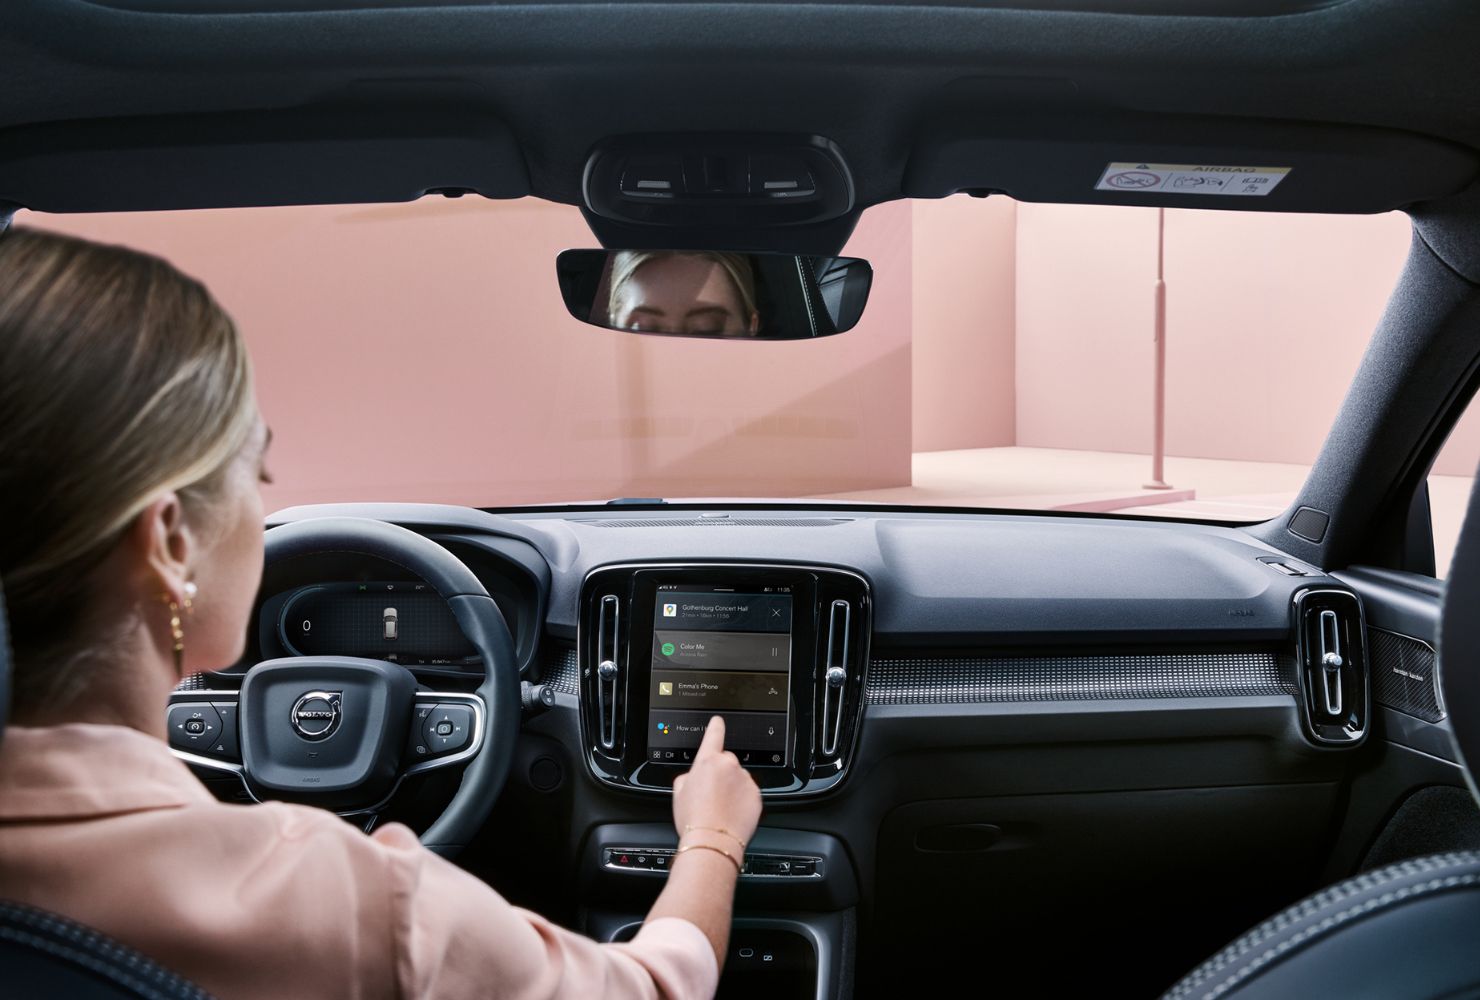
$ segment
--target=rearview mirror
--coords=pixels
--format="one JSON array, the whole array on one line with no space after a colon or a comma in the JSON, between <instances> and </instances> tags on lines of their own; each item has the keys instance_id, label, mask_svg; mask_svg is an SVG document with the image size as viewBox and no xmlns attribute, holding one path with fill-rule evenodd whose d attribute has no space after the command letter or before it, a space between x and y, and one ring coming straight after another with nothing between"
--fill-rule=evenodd
<instances>
[{"instance_id":1,"label":"rearview mirror","mask_svg":"<svg viewBox=\"0 0 1480 1000\"><path fill-rule=\"evenodd\" d=\"M675 336L772 340L810 339L845 332L858 323L872 282L872 267L864 259L763 253L654 250L566 250L557 257L557 274L565 304L574 318L595 326L628 332Z\"/></svg>"}]
</instances>

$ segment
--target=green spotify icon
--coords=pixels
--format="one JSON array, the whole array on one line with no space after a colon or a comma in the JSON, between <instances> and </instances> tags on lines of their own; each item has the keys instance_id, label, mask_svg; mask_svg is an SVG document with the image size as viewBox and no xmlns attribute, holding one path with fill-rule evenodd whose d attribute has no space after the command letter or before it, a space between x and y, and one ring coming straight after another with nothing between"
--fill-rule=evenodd
<instances>
[{"instance_id":1,"label":"green spotify icon","mask_svg":"<svg viewBox=\"0 0 1480 1000\"><path fill-rule=\"evenodd\" d=\"M675 645L670 642L662 644L661 651L666 656L672 656L675 651Z\"/></svg>"}]
</instances>

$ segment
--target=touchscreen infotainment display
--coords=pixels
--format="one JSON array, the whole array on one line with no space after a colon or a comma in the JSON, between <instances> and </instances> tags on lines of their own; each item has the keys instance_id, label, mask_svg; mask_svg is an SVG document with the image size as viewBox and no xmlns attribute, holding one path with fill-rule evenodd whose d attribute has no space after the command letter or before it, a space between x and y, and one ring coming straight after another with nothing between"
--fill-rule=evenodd
<instances>
[{"instance_id":1,"label":"touchscreen infotainment display","mask_svg":"<svg viewBox=\"0 0 1480 1000\"><path fill-rule=\"evenodd\" d=\"M720 586L659 585L655 603L650 681L647 756L650 761L681 764L691 762L711 716L720 715L726 723L726 746L747 766L788 766L793 599L789 586L765 587L744 591Z\"/></svg>"}]
</instances>

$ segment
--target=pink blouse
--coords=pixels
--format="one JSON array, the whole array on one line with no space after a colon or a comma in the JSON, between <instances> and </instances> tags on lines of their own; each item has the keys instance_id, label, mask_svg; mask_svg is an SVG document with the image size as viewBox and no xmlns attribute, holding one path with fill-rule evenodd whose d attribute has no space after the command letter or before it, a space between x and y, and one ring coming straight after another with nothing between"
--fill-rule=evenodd
<instances>
[{"instance_id":1,"label":"pink blouse","mask_svg":"<svg viewBox=\"0 0 1480 1000\"><path fill-rule=\"evenodd\" d=\"M328 812L287 804L238 805L221 803L154 737L120 726L77 724L43 728L9 728L0 744L0 896L66 915L127 944L221 998L343 997L348 998L710 998L717 987L718 967L711 945L696 925L676 917L652 921L628 944L599 944L508 903L483 882L421 847L411 830L395 823L366 836Z\"/></svg>"}]
</instances>

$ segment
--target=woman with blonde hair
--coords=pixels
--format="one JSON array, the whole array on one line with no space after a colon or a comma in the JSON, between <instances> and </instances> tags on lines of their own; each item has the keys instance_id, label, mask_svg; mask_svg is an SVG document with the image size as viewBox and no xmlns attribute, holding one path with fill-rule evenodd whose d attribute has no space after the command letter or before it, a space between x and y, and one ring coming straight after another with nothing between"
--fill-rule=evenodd
<instances>
[{"instance_id":1,"label":"woman with blonde hair","mask_svg":"<svg viewBox=\"0 0 1480 1000\"><path fill-rule=\"evenodd\" d=\"M756 336L761 330L753 268L745 255L732 253L627 250L613 253L608 276L607 325L623 330L693 336Z\"/></svg>"},{"instance_id":2,"label":"woman with blonde hair","mask_svg":"<svg viewBox=\"0 0 1480 1000\"><path fill-rule=\"evenodd\" d=\"M672 810L686 842L640 934L629 944L600 945L509 904L483 883L422 847L409 829L393 823L368 836L329 813L291 804L230 805L218 802L166 746L164 724L167 695L187 673L229 665L241 655L263 567L263 508L259 490L270 436L255 406L250 360L236 327L203 287L157 257L20 228L0 235L0 457L0 573L9 609L15 660L12 724L0 746L0 897L52 910L108 934L221 997L707 997L713 994L727 939L739 851L757 826L761 804L756 784L723 747L724 724L713 719L692 768L675 786Z\"/></svg>"}]
</instances>

